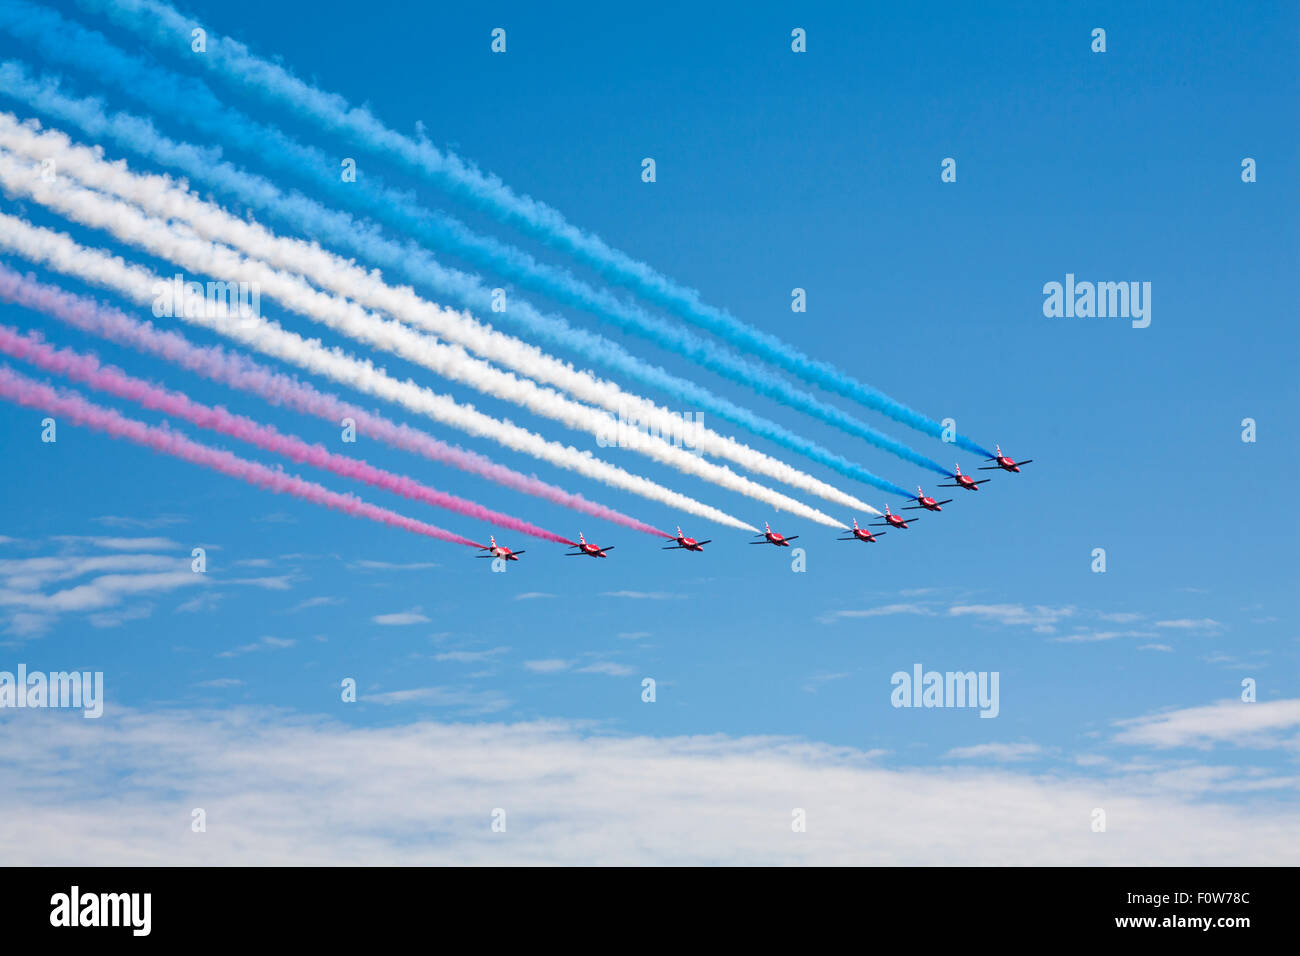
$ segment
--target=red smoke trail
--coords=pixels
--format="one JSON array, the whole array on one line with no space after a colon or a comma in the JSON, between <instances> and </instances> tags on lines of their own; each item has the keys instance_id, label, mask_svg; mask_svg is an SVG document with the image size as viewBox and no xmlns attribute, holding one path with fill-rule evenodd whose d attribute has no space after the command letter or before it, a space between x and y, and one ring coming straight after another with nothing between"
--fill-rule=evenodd
<instances>
[{"instance_id":1,"label":"red smoke trail","mask_svg":"<svg viewBox=\"0 0 1300 956\"><path fill-rule=\"evenodd\" d=\"M198 403L179 393L156 387L110 366L102 366L96 356L50 346L35 332L24 335L11 327L0 325L0 350L52 373L63 375L90 386L163 413L255 445L273 453L422 502L556 543L572 545L572 541L522 520L486 508L465 499L429 487L409 478L380 469L358 459L333 453L319 445L313 445L248 418Z\"/></svg>"},{"instance_id":2,"label":"red smoke trail","mask_svg":"<svg viewBox=\"0 0 1300 956\"><path fill-rule=\"evenodd\" d=\"M672 537L650 525L538 479L502 466L479 454L444 443L419 430L365 410L288 375L279 373L241 354L215 346L197 346L177 332L157 330L151 323L138 321L116 309L41 282L31 275L24 276L0 263L0 298L38 311L94 335L158 356L211 380L254 394L269 402L336 423L351 417L359 432L406 451L476 474L493 482L597 518L658 537Z\"/></svg>"},{"instance_id":3,"label":"red smoke trail","mask_svg":"<svg viewBox=\"0 0 1300 956\"><path fill-rule=\"evenodd\" d=\"M151 426L89 402L73 391L58 390L23 376L4 366L0 366L0 396L21 405L64 417L73 422L222 473L278 493L283 493L336 510L443 541L481 548L479 543L445 530L366 502L350 494L340 494L308 481L196 442L167 428Z\"/></svg>"}]
</instances>

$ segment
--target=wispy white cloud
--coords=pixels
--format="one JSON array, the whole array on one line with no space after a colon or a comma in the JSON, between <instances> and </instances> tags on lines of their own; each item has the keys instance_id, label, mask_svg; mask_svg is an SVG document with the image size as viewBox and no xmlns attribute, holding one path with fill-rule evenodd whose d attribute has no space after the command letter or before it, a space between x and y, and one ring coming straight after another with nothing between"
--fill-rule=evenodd
<instances>
[{"instance_id":1,"label":"wispy white cloud","mask_svg":"<svg viewBox=\"0 0 1300 956\"><path fill-rule=\"evenodd\" d=\"M1039 605L1007 604L953 605L948 610L948 615L956 617L972 617L985 622L1011 626L1028 626L1038 633L1052 633L1057 623L1073 616L1076 612L1073 607L1052 607Z\"/></svg>"},{"instance_id":2,"label":"wispy white cloud","mask_svg":"<svg viewBox=\"0 0 1300 956\"><path fill-rule=\"evenodd\" d=\"M812 675L806 678L802 688L805 692L812 693L818 693L820 688L825 684L849 678L851 674L847 672L825 672Z\"/></svg>"},{"instance_id":3,"label":"wispy white cloud","mask_svg":"<svg viewBox=\"0 0 1300 956\"><path fill-rule=\"evenodd\" d=\"M684 599L688 595L682 594L658 591L618 590L616 591L602 592L601 596L637 600L673 600Z\"/></svg>"},{"instance_id":4,"label":"wispy white cloud","mask_svg":"<svg viewBox=\"0 0 1300 956\"><path fill-rule=\"evenodd\" d=\"M52 627L57 618L51 615L20 611L11 614L8 618L6 626L6 632L16 637L22 638L35 637L45 633Z\"/></svg>"},{"instance_id":5,"label":"wispy white cloud","mask_svg":"<svg viewBox=\"0 0 1300 956\"><path fill-rule=\"evenodd\" d=\"M833 623L840 620L859 619L906 614L928 616L935 613L932 609L923 605L914 603L894 603L873 608L865 609L854 609L826 612L817 619L822 623Z\"/></svg>"},{"instance_id":6,"label":"wispy white cloud","mask_svg":"<svg viewBox=\"0 0 1300 956\"><path fill-rule=\"evenodd\" d=\"M1150 631L1132 630L1079 630L1074 633L1050 638L1051 642L1064 643L1081 643L1100 642L1124 638L1147 638L1154 637L1155 633Z\"/></svg>"},{"instance_id":7,"label":"wispy white cloud","mask_svg":"<svg viewBox=\"0 0 1300 956\"><path fill-rule=\"evenodd\" d=\"M22 820L22 826L0 826L0 854L10 865L329 865L364 859L378 865L636 864L641 865L1207 865L1300 865L1300 813L1271 799L1235 806L1188 796L1237 781L1243 796L1285 783L1282 775L1243 776L1239 768L1186 765L1166 774L1111 772L1097 781L1066 762L1042 773L1001 765L916 769L890 766L885 755L791 739L713 735L657 738L599 733L565 722L412 722L354 729L328 717L236 708L218 711L110 712L94 723L48 712L8 711L0 719L0 820ZM160 826L178 807L201 806L222 823L220 839L194 839L185 827ZM436 707L449 697L425 687L388 700ZM1098 835L1087 825L1096 806L1125 824ZM491 809L507 810L507 832L488 836ZM791 836L790 819L795 807L807 813L808 831ZM411 794L437 794L438 814ZM452 704L485 703L452 690Z\"/></svg>"},{"instance_id":8,"label":"wispy white cloud","mask_svg":"<svg viewBox=\"0 0 1300 956\"><path fill-rule=\"evenodd\" d=\"M101 555L69 554L18 559L0 560L0 580L6 588L24 591L36 591L60 581L66 581L93 574L145 572L171 570L190 570L189 560L173 555L141 554L119 554Z\"/></svg>"},{"instance_id":9,"label":"wispy white cloud","mask_svg":"<svg viewBox=\"0 0 1300 956\"><path fill-rule=\"evenodd\" d=\"M341 597L329 596L316 596L302 601L289 608L288 612L292 613L317 607L332 606L337 606L345 603Z\"/></svg>"},{"instance_id":10,"label":"wispy white cloud","mask_svg":"<svg viewBox=\"0 0 1300 956\"><path fill-rule=\"evenodd\" d=\"M497 690L478 691L440 686L434 686L363 695L360 699L365 702L389 706L417 703L430 706L454 709L466 715L483 715L498 712L510 706L510 700Z\"/></svg>"},{"instance_id":11,"label":"wispy white cloud","mask_svg":"<svg viewBox=\"0 0 1300 956\"><path fill-rule=\"evenodd\" d=\"M1228 744L1240 747L1265 749L1283 746L1296 747L1300 740L1300 699L1248 703L1231 699L1209 705L1162 712L1114 722L1120 729L1115 738L1116 742L1158 748L1191 747L1205 749L1217 744Z\"/></svg>"},{"instance_id":12,"label":"wispy white cloud","mask_svg":"<svg viewBox=\"0 0 1300 956\"><path fill-rule=\"evenodd\" d=\"M216 656L220 658L230 658L249 653L271 650L287 649L295 646L297 640L280 638L272 636L266 636L257 641L218 653Z\"/></svg>"},{"instance_id":13,"label":"wispy white cloud","mask_svg":"<svg viewBox=\"0 0 1300 956\"><path fill-rule=\"evenodd\" d=\"M477 651L461 650L446 651L435 655L435 660L440 662L473 663L490 660L506 653L511 649L507 645L490 649Z\"/></svg>"},{"instance_id":14,"label":"wispy white cloud","mask_svg":"<svg viewBox=\"0 0 1300 956\"><path fill-rule=\"evenodd\" d=\"M213 611L223 602L226 596L223 592L209 589L179 604L175 609L177 613L201 613Z\"/></svg>"},{"instance_id":15,"label":"wispy white cloud","mask_svg":"<svg viewBox=\"0 0 1300 956\"><path fill-rule=\"evenodd\" d=\"M948 758L959 759L986 759L999 762L1006 762L1020 760L1039 755L1044 752L1042 747L1033 743L1024 742L1020 743L988 743L950 749L944 756Z\"/></svg>"},{"instance_id":16,"label":"wispy white cloud","mask_svg":"<svg viewBox=\"0 0 1300 956\"><path fill-rule=\"evenodd\" d=\"M403 626L429 622L430 618L423 614L419 606L407 611L375 615L371 619L373 623L388 626Z\"/></svg>"},{"instance_id":17,"label":"wispy white cloud","mask_svg":"<svg viewBox=\"0 0 1300 956\"><path fill-rule=\"evenodd\" d=\"M1213 631L1221 628L1222 624L1214 619L1208 618L1192 619L1184 618L1182 619L1161 620L1155 622L1154 626L1168 629Z\"/></svg>"},{"instance_id":18,"label":"wispy white cloud","mask_svg":"<svg viewBox=\"0 0 1300 956\"><path fill-rule=\"evenodd\" d=\"M170 539L162 537L125 537L57 535L50 539L66 545L95 547L114 551L180 551L182 546Z\"/></svg>"},{"instance_id":19,"label":"wispy white cloud","mask_svg":"<svg viewBox=\"0 0 1300 956\"><path fill-rule=\"evenodd\" d=\"M1267 666L1267 651L1253 650L1247 652L1247 659L1235 655L1218 652L1200 658L1207 663L1217 665L1225 669L1234 670L1255 670Z\"/></svg>"},{"instance_id":20,"label":"wispy white cloud","mask_svg":"<svg viewBox=\"0 0 1300 956\"><path fill-rule=\"evenodd\" d=\"M118 627L127 622L146 619L153 615L154 605L150 603L144 603L90 614L87 619L91 626L102 629L106 629Z\"/></svg>"},{"instance_id":21,"label":"wispy white cloud","mask_svg":"<svg viewBox=\"0 0 1300 956\"><path fill-rule=\"evenodd\" d=\"M575 673L592 674L599 674L616 677L630 676L636 672L634 668L625 664L608 661L600 661L589 664L577 669Z\"/></svg>"},{"instance_id":22,"label":"wispy white cloud","mask_svg":"<svg viewBox=\"0 0 1300 956\"><path fill-rule=\"evenodd\" d=\"M420 562L396 563L378 560L357 560L349 563L347 567L362 570L407 571L427 570L441 567L435 562Z\"/></svg>"},{"instance_id":23,"label":"wispy white cloud","mask_svg":"<svg viewBox=\"0 0 1300 956\"><path fill-rule=\"evenodd\" d=\"M222 579L222 584L239 585L257 587L267 590L290 590L299 579L296 575L281 575L279 576L270 576Z\"/></svg>"},{"instance_id":24,"label":"wispy white cloud","mask_svg":"<svg viewBox=\"0 0 1300 956\"><path fill-rule=\"evenodd\" d=\"M72 612L86 612L114 606L130 596L167 591L201 585L204 581L203 576L187 570L183 570L133 574L112 574L99 576L88 582L49 593L34 591L22 591L9 588L0 589L0 607L11 607L53 615Z\"/></svg>"},{"instance_id":25,"label":"wispy white cloud","mask_svg":"<svg viewBox=\"0 0 1300 956\"><path fill-rule=\"evenodd\" d=\"M202 573L192 566L191 550L166 538L83 535L57 535L40 543L53 546L59 553L0 560L0 608L7 632L18 637L35 637L53 628L63 615L85 615L90 626L106 628L149 617L155 609L154 602L138 600L147 597L157 598L172 591L198 589L201 593L179 605L179 611L201 611L214 609L221 596L211 589L216 584L278 590L291 589L296 579L291 575L252 577L225 577L210 564Z\"/></svg>"},{"instance_id":26,"label":"wispy white cloud","mask_svg":"<svg viewBox=\"0 0 1300 956\"><path fill-rule=\"evenodd\" d=\"M1143 614L1131 612L1101 612L1096 615L1100 620L1112 623L1122 624L1125 623L1133 623L1144 618Z\"/></svg>"},{"instance_id":27,"label":"wispy white cloud","mask_svg":"<svg viewBox=\"0 0 1300 956\"><path fill-rule=\"evenodd\" d=\"M616 677L625 677L636 673L635 668L623 663L606 660L600 660L578 666L580 662L566 659L550 658L524 661L522 667L535 673L550 674L572 671L577 674L597 674Z\"/></svg>"}]
</instances>

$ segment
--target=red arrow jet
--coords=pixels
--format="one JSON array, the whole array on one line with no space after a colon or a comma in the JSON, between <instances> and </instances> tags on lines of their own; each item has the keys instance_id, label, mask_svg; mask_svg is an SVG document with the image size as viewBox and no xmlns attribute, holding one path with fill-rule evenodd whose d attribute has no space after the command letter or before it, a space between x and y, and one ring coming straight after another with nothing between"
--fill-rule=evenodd
<instances>
[{"instance_id":1,"label":"red arrow jet","mask_svg":"<svg viewBox=\"0 0 1300 956\"><path fill-rule=\"evenodd\" d=\"M579 538L580 543L575 546L578 550L566 554L565 556L588 556L602 558L607 557L606 551L613 549L613 546L604 547L600 547L587 543L581 532Z\"/></svg>"},{"instance_id":2,"label":"red arrow jet","mask_svg":"<svg viewBox=\"0 0 1300 956\"><path fill-rule=\"evenodd\" d=\"M913 522L920 518L909 518L905 520L902 516L892 514L888 505L886 505L883 522L872 523L872 526L892 526L896 528L900 528L907 529L909 522Z\"/></svg>"},{"instance_id":3,"label":"red arrow jet","mask_svg":"<svg viewBox=\"0 0 1300 956\"><path fill-rule=\"evenodd\" d=\"M904 510L916 510L923 509L938 513L942 510L941 505L948 503L953 499L938 501L932 497L925 495L921 487L918 485L918 495L913 498L919 503L914 506L905 506Z\"/></svg>"},{"instance_id":4,"label":"red arrow jet","mask_svg":"<svg viewBox=\"0 0 1300 956\"><path fill-rule=\"evenodd\" d=\"M676 538L672 539L677 543L673 545L663 548L664 550L681 549L698 552L702 552L704 545L710 543L711 539L700 541L684 536L680 527L678 525Z\"/></svg>"},{"instance_id":5,"label":"red arrow jet","mask_svg":"<svg viewBox=\"0 0 1300 956\"><path fill-rule=\"evenodd\" d=\"M789 547L788 542L796 539L799 535L785 537L778 533L771 530L769 524L765 521L765 531L758 534L764 540L748 542L751 544L763 544L767 543L780 547Z\"/></svg>"},{"instance_id":6,"label":"red arrow jet","mask_svg":"<svg viewBox=\"0 0 1300 956\"><path fill-rule=\"evenodd\" d=\"M490 536L490 546L478 550L490 552L486 554L475 555L480 558L502 558L508 561L519 561L517 556L526 552L522 551L513 551L507 547L498 545L495 540L495 536Z\"/></svg>"},{"instance_id":7,"label":"red arrow jet","mask_svg":"<svg viewBox=\"0 0 1300 956\"><path fill-rule=\"evenodd\" d=\"M875 542L879 536L882 536L888 532L879 532L874 534L868 530L859 527L855 519L853 519L853 527L850 536L837 539L843 541L851 541L856 540L868 543Z\"/></svg>"},{"instance_id":8,"label":"red arrow jet","mask_svg":"<svg viewBox=\"0 0 1300 956\"><path fill-rule=\"evenodd\" d=\"M1033 460L1026 460L1017 462L1008 456L1003 455L999 446L995 446L995 457L984 460L995 462L995 465L982 467L978 470L995 470L999 469L1011 472L1019 473L1021 466L1029 463Z\"/></svg>"},{"instance_id":9,"label":"red arrow jet","mask_svg":"<svg viewBox=\"0 0 1300 956\"><path fill-rule=\"evenodd\" d=\"M991 479L976 480L962 473L959 465L955 465L955 472L953 476L955 483L951 484L941 484L940 487L958 487L973 491L978 491L978 485L991 481Z\"/></svg>"}]
</instances>

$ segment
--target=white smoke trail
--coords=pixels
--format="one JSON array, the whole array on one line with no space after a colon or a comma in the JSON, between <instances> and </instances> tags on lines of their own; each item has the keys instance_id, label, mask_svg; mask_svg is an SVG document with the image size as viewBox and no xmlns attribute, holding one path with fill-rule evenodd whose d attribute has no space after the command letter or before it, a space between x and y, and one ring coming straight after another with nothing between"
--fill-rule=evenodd
<instances>
[{"instance_id":1,"label":"white smoke trail","mask_svg":"<svg viewBox=\"0 0 1300 956\"><path fill-rule=\"evenodd\" d=\"M302 275L319 286L424 329L535 380L559 387L580 399L639 422L662 435L678 438L703 452L735 462L745 468L847 507L879 515L870 505L790 465L704 427L694 427L686 435L682 416L544 353L536 347L487 326L466 315L428 302L406 286L396 287L385 284L379 271L368 271L314 243L279 236L263 226L240 219L189 192L187 183L169 177L131 172L125 161L107 162L99 150L77 145L61 130L42 131L35 121L20 123L12 114L0 112L0 146L32 159L53 162L60 175L68 175L91 188L114 195L155 216L183 221L206 239L232 246L274 267Z\"/></svg>"},{"instance_id":2,"label":"white smoke trail","mask_svg":"<svg viewBox=\"0 0 1300 956\"><path fill-rule=\"evenodd\" d=\"M290 231L316 240L454 300L462 306L488 316L494 299L481 277L444 266L416 240L388 238L375 225L295 191L284 191L268 180L220 158L220 149L172 140L158 131L149 118L118 111L109 112L102 100L64 95L55 76L30 77L21 62L0 61L0 94L24 101L37 111L78 127L95 142L113 141L161 166L178 168L193 180L289 224ZM556 313L545 313L516 296L501 316L537 344L569 351L684 404L776 443L787 453L799 454L844 476L907 499L911 492L803 435L633 353L604 334L580 328ZM923 464L911 450L802 391L753 362L722 351L706 356L675 336L660 337L662 323L655 320L655 342L792 409L805 411L914 463ZM590 301L566 283L544 289L559 301L587 311L623 330L633 313L642 321L650 317L605 289ZM515 269L504 268L501 274L519 279ZM422 216L418 221L425 227L433 220Z\"/></svg>"},{"instance_id":3,"label":"white smoke trail","mask_svg":"<svg viewBox=\"0 0 1300 956\"><path fill-rule=\"evenodd\" d=\"M467 432L601 482L721 524L752 531L756 528L712 507L595 458L588 452L554 442L511 423L500 421L413 382L395 379L366 361L285 330L276 323L256 317L242 317L219 304L211 311L182 309L178 318L225 336L258 351ZM82 246L67 236L0 212L0 247L39 265L117 293L147 308L154 303L158 288L169 284L160 276L106 252Z\"/></svg>"},{"instance_id":4,"label":"white smoke trail","mask_svg":"<svg viewBox=\"0 0 1300 956\"><path fill-rule=\"evenodd\" d=\"M345 299L316 290L304 280L195 235L190 229L145 216L135 207L55 176L52 180L41 177L39 164L24 162L8 152L0 151L0 182L10 194L24 195L82 224L110 232L119 239L191 271L233 282L246 282L269 295L286 308L373 347L380 348L499 399L516 403L536 414L597 436L619 434L618 422L607 413L573 401L548 388L496 368L469 355L461 345L445 345L398 322L378 316ZM830 516L650 434L624 428L622 445L660 462L789 513L833 528L847 527Z\"/></svg>"}]
</instances>

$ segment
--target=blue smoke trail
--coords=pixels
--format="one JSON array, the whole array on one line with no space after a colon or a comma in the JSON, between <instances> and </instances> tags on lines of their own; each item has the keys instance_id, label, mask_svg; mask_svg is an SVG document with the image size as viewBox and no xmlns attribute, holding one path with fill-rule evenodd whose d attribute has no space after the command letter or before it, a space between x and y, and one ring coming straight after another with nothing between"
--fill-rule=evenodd
<instances>
[{"instance_id":1,"label":"blue smoke trail","mask_svg":"<svg viewBox=\"0 0 1300 956\"><path fill-rule=\"evenodd\" d=\"M420 247L387 240L370 224L359 223L347 213L331 210L299 194L285 194L269 182L217 159L215 150L175 142L158 133L149 120L120 112L109 114L98 99L75 99L61 94L49 79L31 80L18 62L0 62L0 93L23 100L38 111L79 127L96 139L110 138L158 163L173 166L281 219L309 234L339 243L365 258L407 275L414 282L458 289L458 297L472 305L490 307L491 293L473 277L442 267ZM639 360L617 344L580 329L574 329L561 317L541 314L527 302L510 306L520 323L550 341L570 347L591 359L602 361L672 395L816 460L847 476L906 497L906 490L857 464L666 371Z\"/></svg>"},{"instance_id":2,"label":"blue smoke trail","mask_svg":"<svg viewBox=\"0 0 1300 956\"><path fill-rule=\"evenodd\" d=\"M280 65L258 58L244 45L228 37L209 37L209 51L199 61L265 99L287 103L295 112L308 114L331 130L358 139L386 157L396 157L418 173L425 174L446 189L505 222L515 225L548 245L573 255L609 280L626 286L655 304L704 327L732 345L748 351L806 381L814 382L933 437L944 438L944 426L821 360L813 359L776 337L745 324L726 311L702 303L698 291L677 284L649 266L609 246L601 238L571 225L557 210L526 195L515 194L500 178L422 139L414 140L389 129L365 107L352 107L343 97L311 87ZM115 22L173 50L201 26L159 0L77 0L84 7L104 14ZM958 434L949 440L969 451L991 458L993 452Z\"/></svg>"},{"instance_id":3,"label":"blue smoke trail","mask_svg":"<svg viewBox=\"0 0 1300 956\"><path fill-rule=\"evenodd\" d=\"M678 328L558 270L539 263L523 251L477 235L456 220L421 209L404 194L363 184L342 182L330 158L224 105L203 82L171 73L157 65L121 52L100 34L85 29L52 11L18 0L0 5L0 26L38 47L49 58L91 69L160 111L177 115L207 133L231 136L240 146L291 172L308 175L342 202L361 206L366 212L466 258L571 305L594 312L729 379L841 429L899 457L947 477L949 470L834 406L821 401L754 362L738 356L685 329ZM474 308L482 308L483 299L468 299L461 273L456 282L438 287Z\"/></svg>"},{"instance_id":4,"label":"blue smoke trail","mask_svg":"<svg viewBox=\"0 0 1300 956\"><path fill-rule=\"evenodd\" d=\"M374 227L358 223L348 215L331 211L296 193L286 196L271 184L216 160L216 151L172 142L159 135L148 120L119 113L108 118L100 100L73 100L58 93L51 81L32 82L19 63L7 62L2 68L3 91L63 120L74 123L96 138L110 136L154 160L174 166L236 194L245 201L265 209L311 236L325 235L375 261L454 296L469 307L485 311L491 308L491 293L475 277L443 267L415 242L402 245L383 239ZM634 357L614 343L571 326L560 316L543 315L525 301L514 304L504 315L540 336L616 368L715 415L739 425L851 477L898 494L902 489L855 463L684 380ZM946 476L947 469L831 406L823 406L821 416L881 448ZM781 379L768 376L753 384L762 392L778 399L802 397ZM331 175L324 179L333 188L336 179ZM222 123L225 114L217 114L214 121Z\"/></svg>"}]
</instances>

